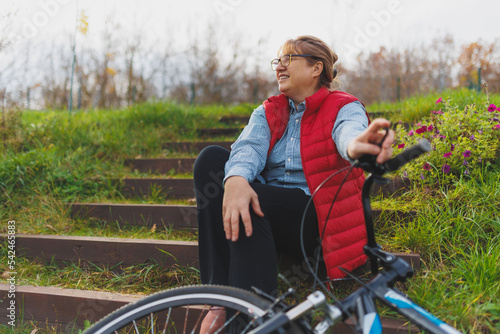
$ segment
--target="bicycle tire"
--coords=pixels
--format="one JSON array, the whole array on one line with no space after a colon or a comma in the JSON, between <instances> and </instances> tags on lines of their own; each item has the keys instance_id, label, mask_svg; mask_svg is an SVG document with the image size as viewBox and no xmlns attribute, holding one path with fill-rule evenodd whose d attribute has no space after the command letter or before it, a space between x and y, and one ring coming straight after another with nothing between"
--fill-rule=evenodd
<instances>
[{"instance_id":1,"label":"bicycle tire","mask_svg":"<svg viewBox=\"0 0 500 334\"><path fill-rule=\"evenodd\" d=\"M272 311L268 314L272 302L248 291L227 286L205 285L176 288L157 293L133 303L124 306L105 317L84 332L84 334L137 333L198 333L201 320L211 306L223 306L226 310L226 324L223 333L243 333L252 329L261 323L266 316L272 315ZM183 324L177 321L184 319ZM141 332L141 328L145 329Z\"/></svg>"}]
</instances>

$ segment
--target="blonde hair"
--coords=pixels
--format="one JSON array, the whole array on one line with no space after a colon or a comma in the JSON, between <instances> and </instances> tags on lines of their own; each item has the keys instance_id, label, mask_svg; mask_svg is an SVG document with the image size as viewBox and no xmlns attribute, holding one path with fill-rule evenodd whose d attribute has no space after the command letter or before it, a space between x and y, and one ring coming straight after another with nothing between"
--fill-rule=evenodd
<instances>
[{"instance_id":1,"label":"blonde hair","mask_svg":"<svg viewBox=\"0 0 500 334\"><path fill-rule=\"evenodd\" d=\"M282 45L278 51L278 56L289 54L309 54L313 56L305 58L311 66L318 61L323 62L323 70L320 76L319 85L324 86L330 89L337 75L337 71L334 66L335 63L338 59L337 54L331 50L327 44L318 38L309 35L301 36L294 39L289 39Z\"/></svg>"}]
</instances>

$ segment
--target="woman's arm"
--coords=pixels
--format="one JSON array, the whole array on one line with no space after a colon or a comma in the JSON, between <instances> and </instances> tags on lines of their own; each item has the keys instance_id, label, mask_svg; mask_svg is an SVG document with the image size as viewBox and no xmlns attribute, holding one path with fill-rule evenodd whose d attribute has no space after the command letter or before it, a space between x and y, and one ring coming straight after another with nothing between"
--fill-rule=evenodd
<instances>
[{"instance_id":1,"label":"woman's arm","mask_svg":"<svg viewBox=\"0 0 500 334\"><path fill-rule=\"evenodd\" d=\"M351 162L365 154L370 154L377 155L377 162L381 163L389 159L392 154L392 146L395 136L394 131L390 130L389 134L380 148L378 145L382 140L386 132L379 130L390 127L390 121L383 119L375 119L368 126L368 121L365 109L361 103L357 101L346 105L339 111L332 133L332 137L337 146L337 149L343 158Z\"/></svg>"},{"instance_id":2,"label":"woman's arm","mask_svg":"<svg viewBox=\"0 0 500 334\"><path fill-rule=\"evenodd\" d=\"M263 105L255 110L250 119L248 124L242 132L236 142L232 145L230 157L225 167L223 206L222 208L224 229L228 240L237 241L239 236L239 229L240 217L243 222L246 236L252 236L252 225L250 215L250 206L257 215L262 216L264 215L261 210L257 195L249 183L254 181L264 168L266 163L270 140L270 130L265 115Z\"/></svg>"},{"instance_id":3,"label":"woman's arm","mask_svg":"<svg viewBox=\"0 0 500 334\"><path fill-rule=\"evenodd\" d=\"M225 166L225 176L224 183L229 177L237 175L243 177L249 182L253 182L262 171L266 164L271 135L265 114L264 106L259 106L252 114L248 124L243 130L238 139L232 145L229 159Z\"/></svg>"}]
</instances>

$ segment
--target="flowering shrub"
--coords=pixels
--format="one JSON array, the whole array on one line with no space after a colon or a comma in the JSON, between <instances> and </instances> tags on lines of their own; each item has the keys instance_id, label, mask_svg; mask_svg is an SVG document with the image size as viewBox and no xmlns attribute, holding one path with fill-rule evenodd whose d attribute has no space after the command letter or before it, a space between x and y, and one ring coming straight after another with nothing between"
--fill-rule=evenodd
<instances>
[{"instance_id":1,"label":"flowering shrub","mask_svg":"<svg viewBox=\"0 0 500 334\"><path fill-rule=\"evenodd\" d=\"M452 106L450 101L440 98L436 102L438 110L431 112L429 116L421 120L415 127L407 131L399 124L396 130L396 141L394 149L395 153L399 153L405 149L417 143L420 139L424 138L430 141L432 145L432 151L419 158L415 163L406 165L401 171L405 177L425 183L449 183L463 176L470 177L478 176L484 168L500 168L500 124L499 120L500 108L493 104L488 103L484 106L470 105L462 109L456 106Z\"/></svg>"}]
</instances>

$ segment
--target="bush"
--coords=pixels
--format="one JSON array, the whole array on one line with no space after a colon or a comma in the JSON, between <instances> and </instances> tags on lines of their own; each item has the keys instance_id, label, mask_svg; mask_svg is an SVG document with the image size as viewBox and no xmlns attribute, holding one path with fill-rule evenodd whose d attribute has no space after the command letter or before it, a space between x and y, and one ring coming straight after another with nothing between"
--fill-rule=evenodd
<instances>
[{"instance_id":1,"label":"bush","mask_svg":"<svg viewBox=\"0 0 500 334\"><path fill-rule=\"evenodd\" d=\"M447 184L452 183L463 177L478 177L485 171L492 169L500 169L500 124L499 120L500 108L488 102L479 104L473 104L463 107L452 104L452 99L444 100L440 98L435 102L439 110L431 111L430 115L419 122L416 126L407 131L403 130L402 123L397 126L397 134L395 154L425 138L432 143L432 151L416 160L413 164L406 165L401 171L404 177L407 177L414 181L430 184L434 183Z\"/></svg>"}]
</instances>

